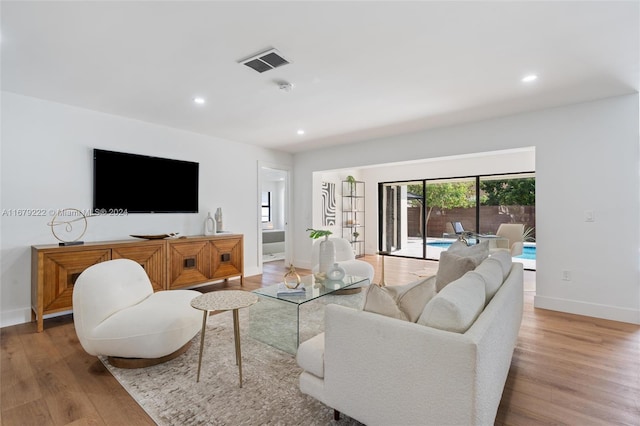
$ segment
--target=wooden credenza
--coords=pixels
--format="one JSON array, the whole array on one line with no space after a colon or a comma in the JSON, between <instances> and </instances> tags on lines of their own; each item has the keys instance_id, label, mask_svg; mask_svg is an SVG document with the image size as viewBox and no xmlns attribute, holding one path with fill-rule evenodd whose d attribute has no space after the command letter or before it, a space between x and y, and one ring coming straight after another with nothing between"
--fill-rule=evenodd
<instances>
[{"instance_id":1,"label":"wooden credenza","mask_svg":"<svg viewBox=\"0 0 640 426\"><path fill-rule=\"evenodd\" d=\"M32 268L31 279L32 320L37 320L37 332L43 331L43 315L71 310L73 286L80 273L90 266L108 260L122 258L132 259L140 264L145 269L155 291L183 288L214 281L224 280L238 276L243 286L243 234L221 234L212 236L197 236L184 238L161 240L132 240L97 242L74 246L43 245L32 246L31 261Z\"/></svg>"}]
</instances>

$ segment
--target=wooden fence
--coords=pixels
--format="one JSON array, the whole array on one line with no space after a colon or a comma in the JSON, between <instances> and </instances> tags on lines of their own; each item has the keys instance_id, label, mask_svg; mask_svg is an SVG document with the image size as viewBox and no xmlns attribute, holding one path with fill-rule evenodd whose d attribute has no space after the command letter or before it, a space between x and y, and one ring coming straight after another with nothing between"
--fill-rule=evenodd
<instances>
[{"instance_id":1,"label":"wooden fence","mask_svg":"<svg viewBox=\"0 0 640 426\"><path fill-rule=\"evenodd\" d=\"M442 237L443 233L453 233L451 222L458 221L462 223L465 230L485 234L495 234L501 223L524 223L525 229L534 228L530 236L535 239L535 206L480 206L480 230L475 230L476 216L476 207L446 209L432 208L427 225L427 237ZM408 237L422 237L421 207L409 207L407 216L408 224Z\"/></svg>"}]
</instances>

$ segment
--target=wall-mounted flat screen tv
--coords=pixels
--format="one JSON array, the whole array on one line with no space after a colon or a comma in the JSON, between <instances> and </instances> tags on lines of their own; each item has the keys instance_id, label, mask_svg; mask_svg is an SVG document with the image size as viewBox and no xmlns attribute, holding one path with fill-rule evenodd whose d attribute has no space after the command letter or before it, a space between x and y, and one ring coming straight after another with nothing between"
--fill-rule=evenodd
<instances>
[{"instance_id":1,"label":"wall-mounted flat screen tv","mask_svg":"<svg viewBox=\"0 0 640 426\"><path fill-rule=\"evenodd\" d=\"M113 212L140 213L198 213L198 203L199 163L134 154L94 149L93 188L93 211L107 213Z\"/></svg>"}]
</instances>

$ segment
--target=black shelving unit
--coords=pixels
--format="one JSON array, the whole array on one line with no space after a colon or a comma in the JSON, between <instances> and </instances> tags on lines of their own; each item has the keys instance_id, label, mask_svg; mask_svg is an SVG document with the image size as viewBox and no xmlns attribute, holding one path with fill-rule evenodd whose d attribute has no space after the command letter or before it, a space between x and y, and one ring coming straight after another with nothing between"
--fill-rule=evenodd
<instances>
[{"instance_id":1,"label":"black shelving unit","mask_svg":"<svg viewBox=\"0 0 640 426\"><path fill-rule=\"evenodd\" d=\"M361 181L342 181L342 237L348 240L351 244L356 257L362 257L365 253L365 183Z\"/></svg>"}]
</instances>

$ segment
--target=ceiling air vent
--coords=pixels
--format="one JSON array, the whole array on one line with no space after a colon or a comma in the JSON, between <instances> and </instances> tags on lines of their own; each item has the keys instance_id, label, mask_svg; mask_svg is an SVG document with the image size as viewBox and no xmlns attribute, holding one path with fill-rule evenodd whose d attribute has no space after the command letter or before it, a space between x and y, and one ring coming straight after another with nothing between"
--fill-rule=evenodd
<instances>
[{"instance_id":1,"label":"ceiling air vent","mask_svg":"<svg viewBox=\"0 0 640 426\"><path fill-rule=\"evenodd\" d=\"M275 49L271 49L251 57L239 62L261 73L269 70L289 63L290 62L283 58L279 52Z\"/></svg>"}]
</instances>

